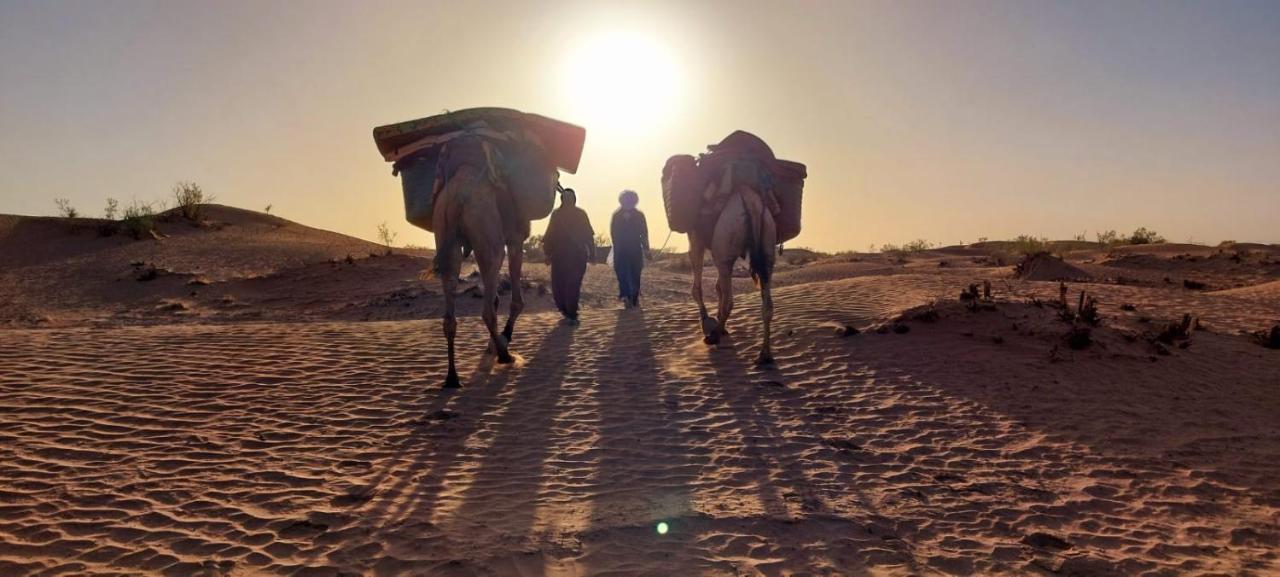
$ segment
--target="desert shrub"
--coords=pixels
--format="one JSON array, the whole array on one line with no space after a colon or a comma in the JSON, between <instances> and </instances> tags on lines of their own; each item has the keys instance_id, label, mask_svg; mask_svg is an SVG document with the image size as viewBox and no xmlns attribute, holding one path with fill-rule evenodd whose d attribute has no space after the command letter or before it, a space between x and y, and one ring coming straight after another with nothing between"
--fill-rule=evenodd
<instances>
[{"instance_id":1,"label":"desert shrub","mask_svg":"<svg viewBox=\"0 0 1280 577\"><path fill-rule=\"evenodd\" d=\"M928 250L934 247L934 244L924 239L917 239L907 243L902 246L902 250L909 252L920 252Z\"/></svg>"},{"instance_id":2,"label":"desert shrub","mask_svg":"<svg viewBox=\"0 0 1280 577\"><path fill-rule=\"evenodd\" d=\"M1098 243L1103 248L1109 248L1118 244L1120 240L1117 232L1113 230L1109 230L1107 231L1095 233L1095 237Z\"/></svg>"},{"instance_id":3,"label":"desert shrub","mask_svg":"<svg viewBox=\"0 0 1280 577\"><path fill-rule=\"evenodd\" d=\"M108 220L115 220L118 213L119 205L118 201L116 199L108 197L106 200L106 206L104 210L104 218Z\"/></svg>"},{"instance_id":4,"label":"desert shrub","mask_svg":"<svg viewBox=\"0 0 1280 577\"><path fill-rule=\"evenodd\" d=\"M787 264L792 265L803 265L813 262L826 255L818 251L804 247L781 250L781 260Z\"/></svg>"},{"instance_id":5,"label":"desert shrub","mask_svg":"<svg viewBox=\"0 0 1280 577\"><path fill-rule=\"evenodd\" d=\"M538 234L533 234L524 241L522 248L526 262L546 262L546 256L542 246L544 235Z\"/></svg>"},{"instance_id":6,"label":"desert shrub","mask_svg":"<svg viewBox=\"0 0 1280 577\"><path fill-rule=\"evenodd\" d=\"M266 214L270 214L271 211L273 207L273 204L267 204L264 210L265 215Z\"/></svg>"},{"instance_id":7,"label":"desert shrub","mask_svg":"<svg viewBox=\"0 0 1280 577\"><path fill-rule=\"evenodd\" d=\"M901 245L897 245L890 243L882 244L879 249L879 252L889 254L898 254L912 252L921 252L933 248L934 244L924 239L917 239Z\"/></svg>"},{"instance_id":8,"label":"desert shrub","mask_svg":"<svg viewBox=\"0 0 1280 577\"><path fill-rule=\"evenodd\" d=\"M190 221L197 222L203 219L203 205L213 200L212 195L206 195L198 184L188 181L180 181L173 186L173 195L175 206L183 217Z\"/></svg>"},{"instance_id":9,"label":"desert shrub","mask_svg":"<svg viewBox=\"0 0 1280 577\"><path fill-rule=\"evenodd\" d=\"M75 218L79 216L78 211L71 205L69 200L65 198L58 198L54 200L57 207L59 216L69 218Z\"/></svg>"},{"instance_id":10,"label":"desert shrub","mask_svg":"<svg viewBox=\"0 0 1280 577\"><path fill-rule=\"evenodd\" d=\"M1012 245L1012 249L1016 254L1023 255L1031 255L1044 252L1049 252L1051 245L1047 237L1037 237L1030 235L1023 234L1018 236L1011 241Z\"/></svg>"},{"instance_id":11,"label":"desert shrub","mask_svg":"<svg viewBox=\"0 0 1280 577\"><path fill-rule=\"evenodd\" d=\"M393 244L397 236L396 232L390 230L390 229L385 221L378 225L377 229L378 237L381 243L385 245L387 254L391 254Z\"/></svg>"},{"instance_id":12,"label":"desert shrub","mask_svg":"<svg viewBox=\"0 0 1280 577\"><path fill-rule=\"evenodd\" d=\"M1073 240L1077 242L1087 242L1087 231L1074 235Z\"/></svg>"},{"instance_id":13,"label":"desert shrub","mask_svg":"<svg viewBox=\"0 0 1280 577\"><path fill-rule=\"evenodd\" d=\"M155 207L150 203L144 203L134 199L129 206L124 207L120 224L120 229L136 239L140 239L153 235L156 227L155 220Z\"/></svg>"},{"instance_id":14,"label":"desert shrub","mask_svg":"<svg viewBox=\"0 0 1280 577\"><path fill-rule=\"evenodd\" d=\"M1134 245L1153 244L1157 244L1166 242L1165 238L1161 236L1157 233L1144 227L1140 227L1132 233L1128 239L1128 243Z\"/></svg>"}]
</instances>

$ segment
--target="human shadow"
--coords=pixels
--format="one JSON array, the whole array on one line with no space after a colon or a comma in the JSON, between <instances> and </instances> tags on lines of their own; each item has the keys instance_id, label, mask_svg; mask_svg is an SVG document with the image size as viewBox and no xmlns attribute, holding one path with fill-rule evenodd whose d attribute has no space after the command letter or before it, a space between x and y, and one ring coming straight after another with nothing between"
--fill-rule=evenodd
<instances>
[{"instance_id":1,"label":"human shadow","mask_svg":"<svg viewBox=\"0 0 1280 577\"><path fill-rule=\"evenodd\" d=\"M672 417L677 402L678 386L661 377L650 338L652 333L643 309L617 310L612 338L596 370L596 402L599 413L596 472L591 493L591 523L585 535L587 540L602 543L606 546L649 551L670 550L679 543L676 536L690 532L688 525L694 518L691 501L691 486L697 479L698 467L689 460L690 453L679 424ZM585 560L589 574L612 568L606 553L599 556L588 555ZM655 530L661 521L672 535L664 536Z\"/></svg>"},{"instance_id":2,"label":"human shadow","mask_svg":"<svg viewBox=\"0 0 1280 577\"><path fill-rule=\"evenodd\" d=\"M794 364L823 362L819 359L796 357L781 346L780 364L762 367L755 364L753 341L755 328L748 325L707 351L703 361L710 370L698 396L706 399L705 413L727 413L719 433L739 438L735 453L719 456L715 472L725 485L755 497L764 515L748 520L761 535L775 534L768 545L792 557L791 562L819 574L832 564L859 573L879 565L904 567L911 571L924 571L898 536L904 529L898 521L883 512L850 473L861 465L880 466L879 456L862 453L837 415L825 410L833 407L815 399L823 396L804 385L812 376L813 367ZM817 542L825 543L820 547L805 546ZM849 502L859 505L850 511Z\"/></svg>"}]
</instances>

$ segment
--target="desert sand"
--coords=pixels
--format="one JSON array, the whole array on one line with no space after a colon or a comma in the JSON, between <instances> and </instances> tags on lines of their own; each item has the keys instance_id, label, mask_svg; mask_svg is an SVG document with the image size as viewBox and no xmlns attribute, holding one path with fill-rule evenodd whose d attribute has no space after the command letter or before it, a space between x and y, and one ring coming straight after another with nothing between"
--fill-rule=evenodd
<instances>
[{"instance_id":1,"label":"desert sand","mask_svg":"<svg viewBox=\"0 0 1280 577\"><path fill-rule=\"evenodd\" d=\"M743 274L729 340L714 348L701 343L684 262L662 258L646 271L643 310L620 310L607 266L590 266L581 326L563 325L545 292L546 267L530 265L527 312L516 329L514 365L496 365L485 353L477 299L463 297L459 337L464 388L441 390L445 364L438 282L423 279L429 250L395 250L249 211L213 206L207 223L163 222L156 240L99 235L95 221L0 216L0 575L1037 575L1267 575L1280 573L1280 351L1263 346L1261 334L1280 322L1280 248L1275 245L1079 247L1019 278L1006 245L989 243L899 255L784 253L776 273L775 368L756 369L759 300ZM1059 300L1058 271L1069 270L1068 311L1083 291L1097 299L1100 319L1081 348L1072 348ZM990 283L993 298L961 301L961 290ZM1195 318L1184 335L1167 327L1187 314Z\"/></svg>"}]
</instances>

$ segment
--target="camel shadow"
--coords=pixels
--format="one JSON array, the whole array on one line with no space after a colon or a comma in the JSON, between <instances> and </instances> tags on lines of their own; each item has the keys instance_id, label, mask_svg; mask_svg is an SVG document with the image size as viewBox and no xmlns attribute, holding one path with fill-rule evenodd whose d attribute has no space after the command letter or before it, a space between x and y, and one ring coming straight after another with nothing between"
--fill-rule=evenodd
<instances>
[{"instance_id":1,"label":"camel shadow","mask_svg":"<svg viewBox=\"0 0 1280 577\"><path fill-rule=\"evenodd\" d=\"M374 533L397 533L407 525L429 523L449 478L466 459L467 442L476 432L483 422L482 416L492 408L510 379L511 373L496 365L492 355L483 354L467 382L459 389L435 389L434 395L424 402L419 413L423 416L405 433L393 452L400 457L391 458L370 481L351 488L345 494L334 499L333 505L357 510Z\"/></svg>"},{"instance_id":2,"label":"camel shadow","mask_svg":"<svg viewBox=\"0 0 1280 577\"><path fill-rule=\"evenodd\" d=\"M567 375L573 363L574 328L560 323L542 338L539 347L502 396L501 414L493 426L493 437L485 451L489 455L471 475L461 497L461 503L443 524L448 533L470 540L490 540L497 542L504 536L530 537L537 519L539 495L542 491L547 463L556 440L554 434L559 405Z\"/></svg>"}]
</instances>

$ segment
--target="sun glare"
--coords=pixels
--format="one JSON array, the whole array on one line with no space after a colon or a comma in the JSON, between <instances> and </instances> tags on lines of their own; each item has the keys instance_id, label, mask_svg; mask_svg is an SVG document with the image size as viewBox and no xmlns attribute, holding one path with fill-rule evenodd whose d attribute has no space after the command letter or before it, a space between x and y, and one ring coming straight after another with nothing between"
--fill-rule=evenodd
<instances>
[{"instance_id":1,"label":"sun glare","mask_svg":"<svg viewBox=\"0 0 1280 577\"><path fill-rule=\"evenodd\" d=\"M670 120L678 105L679 77L676 61L661 43L641 35L625 33L613 33L592 38L577 46L569 56L563 72L562 89L576 119L586 124L588 130L596 135L606 134L617 137L634 137L652 133Z\"/></svg>"}]
</instances>

